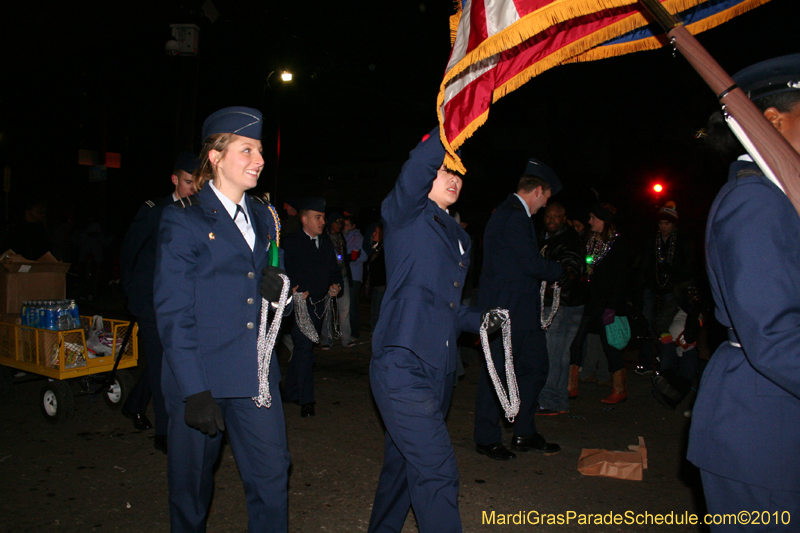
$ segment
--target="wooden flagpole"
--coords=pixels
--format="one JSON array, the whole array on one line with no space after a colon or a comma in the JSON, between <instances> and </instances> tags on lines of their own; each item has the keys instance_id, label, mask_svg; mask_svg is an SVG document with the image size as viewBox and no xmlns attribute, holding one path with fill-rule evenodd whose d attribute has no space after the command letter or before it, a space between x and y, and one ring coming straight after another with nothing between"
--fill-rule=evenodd
<instances>
[{"instance_id":1,"label":"wooden flagpole","mask_svg":"<svg viewBox=\"0 0 800 533\"><path fill-rule=\"evenodd\" d=\"M794 149L764 116L761 112L689 31L678 18L669 13L658 0L639 0L665 30L672 43L716 94L724 110L740 124L765 163L781 183L788 197L800 216L800 155Z\"/></svg>"}]
</instances>

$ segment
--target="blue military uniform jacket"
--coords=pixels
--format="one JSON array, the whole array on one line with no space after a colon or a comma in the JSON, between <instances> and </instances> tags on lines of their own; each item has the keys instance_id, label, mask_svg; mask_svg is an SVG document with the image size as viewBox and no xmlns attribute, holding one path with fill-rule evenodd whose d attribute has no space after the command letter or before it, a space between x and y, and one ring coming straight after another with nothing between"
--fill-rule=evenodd
<instances>
[{"instance_id":1,"label":"blue military uniform jacket","mask_svg":"<svg viewBox=\"0 0 800 533\"><path fill-rule=\"evenodd\" d=\"M256 239L252 251L231 217L210 187L206 186L196 195L182 201L187 207L182 207L180 201L164 209L160 226L155 275L155 304L159 331L164 350L165 363L162 381L164 387L177 387L183 398L208 390L217 398L253 397L258 395L257 338L261 306L259 288L262 277L261 270L268 265L268 238L276 239L276 227L270 208L246 195L246 202Z\"/></svg>"},{"instance_id":2,"label":"blue military uniform jacket","mask_svg":"<svg viewBox=\"0 0 800 533\"><path fill-rule=\"evenodd\" d=\"M800 218L785 194L764 176L752 162L739 161L732 165L730 180L721 190L711 208L706 231L706 251L709 281L716 306L715 314L720 323L730 328L730 339L741 348L726 341L716 350L705 370L692 416L688 454L689 460L702 469L723 477L773 490L800 491L800 335Z\"/></svg>"},{"instance_id":3,"label":"blue military uniform jacket","mask_svg":"<svg viewBox=\"0 0 800 533\"><path fill-rule=\"evenodd\" d=\"M332 242L325 233L318 236L319 249L314 242L302 229L300 231L286 236L282 242L282 248L285 254L286 271L292 282L292 287L298 286L297 292L300 293L308 291L310 300L315 302L325 297L332 284L343 285L343 279Z\"/></svg>"},{"instance_id":4,"label":"blue military uniform jacket","mask_svg":"<svg viewBox=\"0 0 800 533\"><path fill-rule=\"evenodd\" d=\"M161 215L164 208L174 202L171 195L155 201L147 201L140 208L126 235L121 248L121 279L125 294L128 298L128 306L130 311L141 321L155 322L155 311L153 303L153 289L158 231Z\"/></svg>"},{"instance_id":5,"label":"blue military uniform jacket","mask_svg":"<svg viewBox=\"0 0 800 533\"><path fill-rule=\"evenodd\" d=\"M510 310L512 327L540 330L540 281L557 281L564 271L558 262L547 260L541 256L532 219L528 215L519 198L512 193L495 211L487 224L484 236L484 261L479 285L478 308L499 307Z\"/></svg>"},{"instance_id":6,"label":"blue military uniform jacket","mask_svg":"<svg viewBox=\"0 0 800 533\"><path fill-rule=\"evenodd\" d=\"M470 237L451 216L427 197L444 157L444 149L438 138L438 128L435 135L419 143L402 169L394 188L383 201L381 213L385 226L384 245L387 274L387 289L382 304L380 318L373 337L373 353L393 345L411 350L421 359L433 367L449 373L455 370L457 349L456 340L461 331L477 332L480 325L480 311L461 305L461 292L469 264Z\"/></svg>"}]
</instances>

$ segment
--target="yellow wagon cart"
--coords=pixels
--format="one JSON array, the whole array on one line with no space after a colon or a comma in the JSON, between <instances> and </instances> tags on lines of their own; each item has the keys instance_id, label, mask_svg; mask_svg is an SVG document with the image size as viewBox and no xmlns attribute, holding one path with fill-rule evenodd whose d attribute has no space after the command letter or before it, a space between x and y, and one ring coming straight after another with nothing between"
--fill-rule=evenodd
<instances>
[{"instance_id":1,"label":"yellow wagon cart","mask_svg":"<svg viewBox=\"0 0 800 533\"><path fill-rule=\"evenodd\" d=\"M130 368L137 365L138 356L137 335L138 324L127 321L102 318L102 328L94 317L80 316L83 328L57 331L0 322L0 398L9 397L13 391L15 370L48 378L41 388L41 408L44 416L49 422L57 423L71 418L75 411L75 394L104 394L106 404L113 409L121 408L134 383Z\"/></svg>"}]
</instances>

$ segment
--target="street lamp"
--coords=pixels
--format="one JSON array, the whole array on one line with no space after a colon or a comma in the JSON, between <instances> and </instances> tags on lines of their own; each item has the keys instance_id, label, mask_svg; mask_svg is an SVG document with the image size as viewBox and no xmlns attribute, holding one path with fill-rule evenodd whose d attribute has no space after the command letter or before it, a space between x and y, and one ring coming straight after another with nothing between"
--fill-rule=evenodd
<instances>
[{"instance_id":1,"label":"street lamp","mask_svg":"<svg viewBox=\"0 0 800 533\"><path fill-rule=\"evenodd\" d=\"M276 121L277 136L276 149L276 159L273 180L273 194L270 199L274 202L277 202L278 188L278 180L281 145L281 135L280 112L279 92L275 94ZM292 73L284 70L280 75L281 80L285 83L292 81L293 77ZM269 78L276 72L273 69L268 75L265 81L264 92L266 91L266 87L269 86Z\"/></svg>"}]
</instances>

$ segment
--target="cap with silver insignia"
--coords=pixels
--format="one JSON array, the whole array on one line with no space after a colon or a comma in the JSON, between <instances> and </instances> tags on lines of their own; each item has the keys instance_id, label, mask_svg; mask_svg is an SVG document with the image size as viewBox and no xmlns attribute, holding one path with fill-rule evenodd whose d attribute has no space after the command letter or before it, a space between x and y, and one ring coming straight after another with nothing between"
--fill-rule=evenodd
<instances>
[{"instance_id":1,"label":"cap with silver insignia","mask_svg":"<svg viewBox=\"0 0 800 533\"><path fill-rule=\"evenodd\" d=\"M246 137L257 140L261 139L263 119L262 114L259 110L245 107L235 106L221 109L210 115L204 122L202 130L203 142L212 135L222 133L230 133Z\"/></svg>"},{"instance_id":2,"label":"cap with silver insignia","mask_svg":"<svg viewBox=\"0 0 800 533\"><path fill-rule=\"evenodd\" d=\"M768 96L790 91L800 90L800 52L763 61L745 68L732 76L737 85L744 91L751 100L756 100Z\"/></svg>"}]
</instances>

